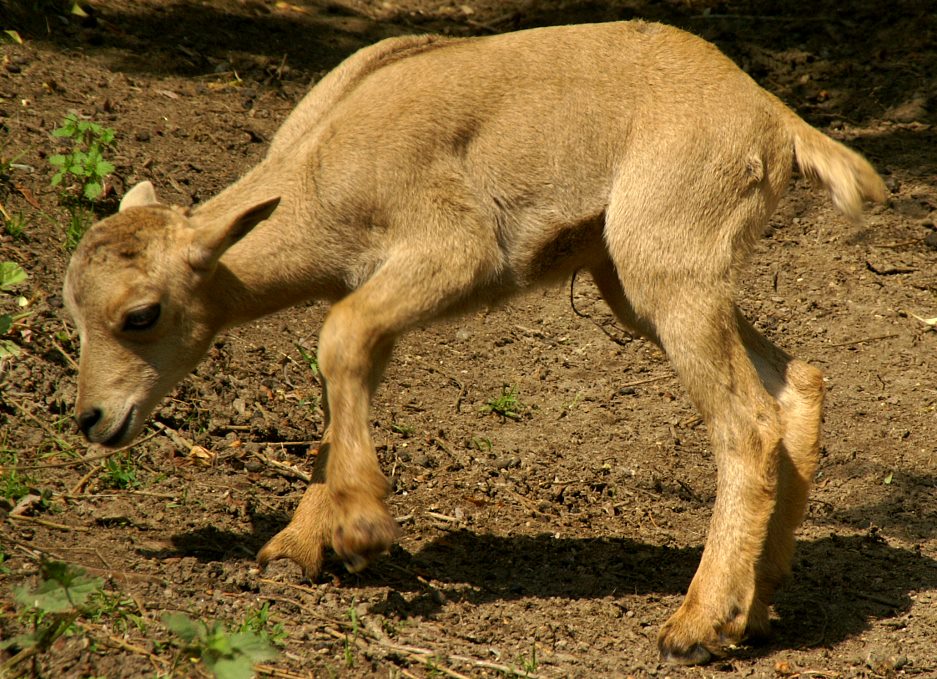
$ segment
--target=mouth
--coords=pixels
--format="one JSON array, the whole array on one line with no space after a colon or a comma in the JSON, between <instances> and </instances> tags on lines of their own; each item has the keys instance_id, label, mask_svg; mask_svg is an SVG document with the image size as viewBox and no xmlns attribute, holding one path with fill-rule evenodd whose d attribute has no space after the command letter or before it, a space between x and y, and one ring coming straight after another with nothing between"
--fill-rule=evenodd
<instances>
[{"instance_id":1,"label":"mouth","mask_svg":"<svg viewBox=\"0 0 937 679\"><path fill-rule=\"evenodd\" d=\"M106 447L115 448L119 446L130 430L135 417L136 407L132 406L128 411L123 421L120 426L109 438L101 443Z\"/></svg>"}]
</instances>

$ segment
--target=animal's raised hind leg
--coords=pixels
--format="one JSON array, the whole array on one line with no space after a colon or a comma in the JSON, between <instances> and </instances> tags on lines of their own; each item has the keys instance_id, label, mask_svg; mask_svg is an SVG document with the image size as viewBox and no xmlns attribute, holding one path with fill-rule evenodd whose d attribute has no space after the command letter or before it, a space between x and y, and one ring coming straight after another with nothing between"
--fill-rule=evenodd
<instances>
[{"instance_id":1,"label":"animal's raised hind leg","mask_svg":"<svg viewBox=\"0 0 937 679\"><path fill-rule=\"evenodd\" d=\"M735 315L734 305L725 299L725 290L716 284L710 289L682 289L671 284L664 296L653 285L635 286L635 300L646 313L638 314L611 262L594 268L591 273L604 298L621 321L657 343L667 352L708 426L718 466L718 490L709 535L701 563L682 606L663 628L658 639L663 657L681 663L702 663L726 646L743 638L753 617L758 617L764 560L777 558L766 545L774 517L785 514L774 510L781 443L781 421L776 400L766 391L764 381L747 353Z\"/></svg>"},{"instance_id":2,"label":"animal's raised hind leg","mask_svg":"<svg viewBox=\"0 0 937 679\"><path fill-rule=\"evenodd\" d=\"M613 264L609 259L590 268L589 271L601 295L618 320L629 331L640 335L652 341L660 347L660 341L653 327L646 321L638 317L631 303L627 298L622 287L618 274Z\"/></svg>"},{"instance_id":3,"label":"animal's raised hind leg","mask_svg":"<svg viewBox=\"0 0 937 679\"><path fill-rule=\"evenodd\" d=\"M750 613L746 633L747 637L763 637L769 632L769 607L777 587L789 572L794 548L794 531L803 519L808 493L818 463L823 387L821 371L801 361L792 358L761 335L738 311L737 320L743 343L764 387L777 403L780 409L782 444L779 449L777 498L762 556L757 565L756 594ZM656 332L638 317L625 295L613 265L608 261L590 270L603 297L622 324L659 344Z\"/></svg>"},{"instance_id":4,"label":"animal's raised hind leg","mask_svg":"<svg viewBox=\"0 0 937 679\"><path fill-rule=\"evenodd\" d=\"M794 359L761 335L741 314L737 313L738 323L746 349L766 389L779 404L782 434L779 462L777 500L770 524L763 557L759 561L755 604L750 616L748 633L752 636L762 636L768 632L768 608L778 585L789 574L794 548L794 532L803 519L809 491L818 465L823 396L823 379L820 371L804 362Z\"/></svg>"},{"instance_id":5,"label":"animal's raised hind leg","mask_svg":"<svg viewBox=\"0 0 937 679\"><path fill-rule=\"evenodd\" d=\"M717 494L707 540L699 567L681 606L660 631L659 645L663 658L680 663L699 663L744 638L755 605L767 537L776 506L782 430L778 404L765 388L744 347L736 321L734 305L721 298L718 286L710 290L674 291L664 307L656 309L655 324L663 346L707 424L717 464Z\"/></svg>"}]
</instances>

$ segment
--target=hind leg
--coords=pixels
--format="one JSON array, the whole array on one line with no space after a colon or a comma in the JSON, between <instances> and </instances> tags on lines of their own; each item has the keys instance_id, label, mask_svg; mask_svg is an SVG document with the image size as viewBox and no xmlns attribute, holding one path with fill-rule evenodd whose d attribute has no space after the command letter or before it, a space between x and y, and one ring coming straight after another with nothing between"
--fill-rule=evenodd
<instances>
[{"instance_id":1,"label":"hind leg","mask_svg":"<svg viewBox=\"0 0 937 679\"><path fill-rule=\"evenodd\" d=\"M653 257L645 257L640 271L604 264L591 271L599 289L620 320L658 343L670 358L690 396L707 423L718 469L717 494L709 534L700 565L681 607L663 627L658 640L663 658L685 664L703 662L744 637L753 618L760 618L760 590L771 578L764 562L775 557L766 546L775 520L783 434L781 409L778 400L769 392L746 346L726 277L717 275L687 277L672 268L656 268Z\"/></svg>"},{"instance_id":2,"label":"hind leg","mask_svg":"<svg viewBox=\"0 0 937 679\"><path fill-rule=\"evenodd\" d=\"M659 637L660 650L666 659L683 663L699 663L744 638L757 598L760 565L764 558L771 517L775 513L782 430L778 404L765 389L742 343L732 303L719 297L718 290L673 296L673 305L658 310L655 324L664 348L708 426L717 466L717 494L706 544L699 567L681 607L664 626Z\"/></svg>"},{"instance_id":3,"label":"hind leg","mask_svg":"<svg viewBox=\"0 0 937 679\"><path fill-rule=\"evenodd\" d=\"M659 300L652 315L639 316L624 290L614 266L608 261L590 271L602 295L620 321L663 347L670 355L709 425L720 474L718 497L706 551L685 603L660 634L661 653L668 659L685 663L702 662L743 637L764 635L768 630L768 607L776 587L789 571L794 542L793 535L802 518L810 485L817 463L823 377L818 370L787 355L757 332L731 304L718 302L720 286L707 295L674 296L671 290L667 301ZM727 521L727 512L744 512L742 522Z\"/></svg>"},{"instance_id":4,"label":"hind leg","mask_svg":"<svg viewBox=\"0 0 937 679\"><path fill-rule=\"evenodd\" d=\"M794 549L794 532L803 520L809 492L818 464L823 398L823 377L819 370L802 361L794 359L761 335L741 314L737 313L738 322L746 349L766 389L779 404L782 434L779 462L777 500L770 524L763 557L759 563L756 601L749 622L749 635L762 636L768 632L768 608L777 587L789 573Z\"/></svg>"}]
</instances>

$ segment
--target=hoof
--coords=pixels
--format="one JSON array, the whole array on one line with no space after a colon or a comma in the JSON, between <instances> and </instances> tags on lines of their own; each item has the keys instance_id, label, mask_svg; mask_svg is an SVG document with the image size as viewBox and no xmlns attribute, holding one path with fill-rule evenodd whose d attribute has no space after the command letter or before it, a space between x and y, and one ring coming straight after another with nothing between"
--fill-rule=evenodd
<instances>
[{"instance_id":1,"label":"hoof","mask_svg":"<svg viewBox=\"0 0 937 679\"><path fill-rule=\"evenodd\" d=\"M333 549L344 562L348 570L353 573L363 570L374 557L389 550L400 534L400 529L382 506L379 511L368 514L360 514L347 523L339 523L334 532L332 543Z\"/></svg>"},{"instance_id":2,"label":"hoof","mask_svg":"<svg viewBox=\"0 0 937 679\"><path fill-rule=\"evenodd\" d=\"M700 615L696 615L684 606L663 626L658 638L658 646L661 658L666 662L685 666L705 664L716 658L725 656L727 648L733 645L741 636L741 620L736 620L736 625L722 625L718 628L714 628L709 620Z\"/></svg>"},{"instance_id":3,"label":"hoof","mask_svg":"<svg viewBox=\"0 0 937 679\"><path fill-rule=\"evenodd\" d=\"M712 660L713 654L706 647L701 644L696 644L687 650L678 652L672 649L668 649L660 648L660 656L663 661L672 664L687 666L704 664Z\"/></svg>"},{"instance_id":4,"label":"hoof","mask_svg":"<svg viewBox=\"0 0 937 679\"><path fill-rule=\"evenodd\" d=\"M265 569L270 562L281 559L289 559L301 567L304 577L311 580L315 579L320 573L323 561L323 545L315 540L304 539L297 535L291 524L268 541L257 554L257 560L261 569Z\"/></svg>"}]
</instances>

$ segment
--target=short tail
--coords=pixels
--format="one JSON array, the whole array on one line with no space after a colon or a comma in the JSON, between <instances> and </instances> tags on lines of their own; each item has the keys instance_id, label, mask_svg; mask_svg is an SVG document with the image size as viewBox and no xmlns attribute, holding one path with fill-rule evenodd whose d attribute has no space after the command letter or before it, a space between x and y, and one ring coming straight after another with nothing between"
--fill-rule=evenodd
<instances>
[{"instance_id":1,"label":"short tail","mask_svg":"<svg viewBox=\"0 0 937 679\"><path fill-rule=\"evenodd\" d=\"M792 133L795 155L799 166L804 175L826 188L835 207L850 219L857 221L861 219L864 200L880 202L886 198L886 185L868 161L859 154L818 131L791 112L790 128Z\"/></svg>"}]
</instances>

